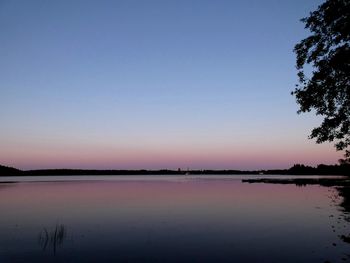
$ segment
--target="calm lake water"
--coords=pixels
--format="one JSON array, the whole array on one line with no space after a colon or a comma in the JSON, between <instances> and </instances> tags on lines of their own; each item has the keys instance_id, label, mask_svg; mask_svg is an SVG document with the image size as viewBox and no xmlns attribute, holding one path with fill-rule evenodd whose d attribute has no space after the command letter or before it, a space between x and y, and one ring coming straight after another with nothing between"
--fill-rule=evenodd
<instances>
[{"instance_id":1,"label":"calm lake water","mask_svg":"<svg viewBox=\"0 0 350 263\"><path fill-rule=\"evenodd\" d=\"M350 224L346 219L347 215L340 205L342 200L336 188L312 185L303 187L293 185L253 184L241 183L242 178L254 178L258 176L129 176L19 177L0 177L0 262L185 262L308 262L342 262L350 261L350 244L343 241L339 236L350 234ZM18 181L13 184L7 181Z\"/></svg>"}]
</instances>

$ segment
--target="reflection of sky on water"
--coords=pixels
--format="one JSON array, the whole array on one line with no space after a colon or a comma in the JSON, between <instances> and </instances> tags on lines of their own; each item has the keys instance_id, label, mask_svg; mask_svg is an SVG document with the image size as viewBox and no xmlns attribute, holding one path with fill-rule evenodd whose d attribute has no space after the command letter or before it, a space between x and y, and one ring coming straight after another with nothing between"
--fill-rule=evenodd
<instances>
[{"instance_id":1,"label":"reflection of sky on water","mask_svg":"<svg viewBox=\"0 0 350 263\"><path fill-rule=\"evenodd\" d=\"M336 263L350 247L337 237L349 230L349 224L342 219L342 213L329 197L336 190L318 186L297 187L293 185L243 184L238 180L159 180L155 177L148 181L126 180L106 181L21 183L0 185L0 207L2 214L0 221L0 262L19 262L29 255L35 261L46 261L53 255L42 251L36 240L39 232L45 227L61 223L67 226L69 238L61 244L54 259L60 262L97 260L166 261L212 261L267 262L322 262L329 259Z\"/></svg>"}]
</instances>

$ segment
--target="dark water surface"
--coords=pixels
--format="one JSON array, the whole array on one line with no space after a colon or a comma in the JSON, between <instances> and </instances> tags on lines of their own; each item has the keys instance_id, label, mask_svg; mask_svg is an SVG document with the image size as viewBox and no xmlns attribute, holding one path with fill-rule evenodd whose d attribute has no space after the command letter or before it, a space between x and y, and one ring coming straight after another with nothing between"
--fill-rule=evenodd
<instances>
[{"instance_id":1,"label":"dark water surface","mask_svg":"<svg viewBox=\"0 0 350 263\"><path fill-rule=\"evenodd\" d=\"M339 205L342 201L336 188L324 187L315 185L302 187L291 185L261 184L249 184L241 183L242 178L250 178L254 176L79 176L75 177L53 177L1 178L0 189L0 263L15 262L250 262L350 262L350 244L343 241L339 236L350 234L350 225L343 210ZM13 184L5 181L18 181Z\"/></svg>"}]
</instances>

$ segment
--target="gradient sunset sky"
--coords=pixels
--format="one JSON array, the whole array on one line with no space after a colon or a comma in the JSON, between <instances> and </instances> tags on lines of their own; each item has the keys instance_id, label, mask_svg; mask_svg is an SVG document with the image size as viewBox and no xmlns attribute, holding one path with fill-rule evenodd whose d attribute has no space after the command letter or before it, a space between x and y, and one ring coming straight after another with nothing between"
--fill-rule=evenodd
<instances>
[{"instance_id":1,"label":"gradient sunset sky","mask_svg":"<svg viewBox=\"0 0 350 263\"><path fill-rule=\"evenodd\" d=\"M311 129L321 122L313 113L296 115L298 107L290 93L297 82L293 46L308 34L300 20L323 1L313 0L224 1L188 0L62 1L19 1L1 0L0 5L0 164L26 169L43 168L156 169L166 168L215 169L251 169L286 168L298 162L310 165L335 163L343 156L329 144L318 145L307 137Z\"/></svg>"}]
</instances>

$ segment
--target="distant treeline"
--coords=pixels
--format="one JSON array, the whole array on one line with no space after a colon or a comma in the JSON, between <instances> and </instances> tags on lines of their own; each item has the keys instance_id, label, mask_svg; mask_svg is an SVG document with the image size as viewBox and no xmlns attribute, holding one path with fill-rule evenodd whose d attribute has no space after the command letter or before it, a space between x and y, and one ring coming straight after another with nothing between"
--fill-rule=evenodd
<instances>
[{"instance_id":1,"label":"distant treeline","mask_svg":"<svg viewBox=\"0 0 350 263\"><path fill-rule=\"evenodd\" d=\"M321 164L316 167L306 166L301 164L297 164L287 170L285 174L292 175L350 175L350 164L331 165L327 165ZM271 171L266 171L267 174L274 174L274 173L279 170L269 170Z\"/></svg>"},{"instance_id":2,"label":"distant treeline","mask_svg":"<svg viewBox=\"0 0 350 263\"><path fill-rule=\"evenodd\" d=\"M321 164L316 167L306 166L301 164L297 164L288 169L260 170L247 171L235 170L170 170L166 169L156 170L97 170L71 169L51 169L29 170L25 171L10 167L0 165L0 176L43 175L41 176L60 175L165 175L206 174L210 175L219 174L223 175L236 174L261 174L296 175L350 175L350 164L328 165Z\"/></svg>"}]
</instances>

